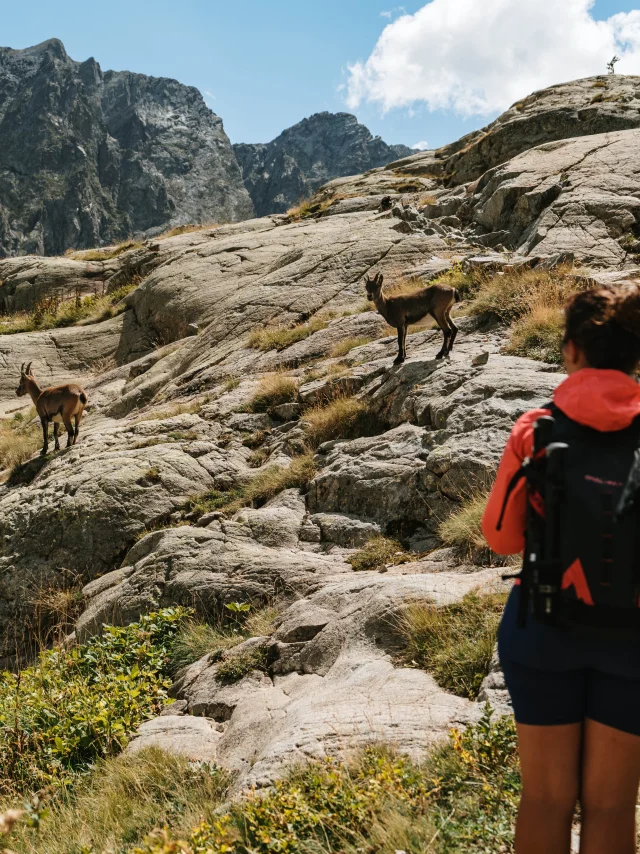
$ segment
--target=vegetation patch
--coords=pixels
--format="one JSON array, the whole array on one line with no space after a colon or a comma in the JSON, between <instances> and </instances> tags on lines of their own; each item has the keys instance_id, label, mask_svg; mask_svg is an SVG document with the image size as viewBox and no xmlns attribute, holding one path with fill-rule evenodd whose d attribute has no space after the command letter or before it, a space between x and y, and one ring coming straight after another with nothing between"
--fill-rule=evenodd
<instances>
[{"instance_id":1,"label":"vegetation patch","mask_svg":"<svg viewBox=\"0 0 640 854\"><path fill-rule=\"evenodd\" d=\"M255 670L266 672L266 650L260 647L250 649L237 652L232 651L223 658L216 671L216 678L222 682L231 683L236 682L248 675Z\"/></svg>"},{"instance_id":2,"label":"vegetation patch","mask_svg":"<svg viewBox=\"0 0 640 854\"><path fill-rule=\"evenodd\" d=\"M510 717L493 721L488 706L481 721L462 732L453 729L448 743L432 753L425 763L419 764L382 748L370 747L344 763L334 759L311 763L276 782L267 794L251 794L211 821L204 821L187 836L179 837L166 830L155 833L133 854L213 854L267 854L271 852L343 854L402 851L408 854L465 854L513 850L513 827L520 789L515 727Z\"/></svg>"},{"instance_id":3,"label":"vegetation patch","mask_svg":"<svg viewBox=\"0 0 640 854\"><path fill-rule=\"evenodd\" d=\"M338 358L346 356L352 350L356 348L370 343L374 339L370 336L360 336L358 337L351 337L340 342L333 347L329 355L333 358Z\"/></svg>"},{"instance_id":4,"label":"vegetation patch","mask_svg":"<svg viewBox=\"0 0 640 854\"><path fill-rule=\"evenodd\" d=\"M27 461L31 459L42 447L42 430L39 420L35 420L36 416L35 407L30 407L27 411L14 414L13 418L0 420L0 471L6 469L11 472L15 471Z\"/></svg>"},{"instance_id":5,"label":"vegetation patch","mask_svg":"<svg viewBox=\"0 0 640 854\"><path fill-rule=\"evenodd\" d=\"M533 304L530 311L517 321L512 328L509 342L505 348L505 352L559 365L562 361L562 344L564 333L564 315L562 309L558 306L542 304Z\"/></svg>"},{"instance_id":6,"label":"vegetation patch","mask_svg":"<svg viewBox=\"0 0 640 854\"><path fill-rule=\"evenodd\" d=\"M46 802L46 810L36 827L18 824L10 841L12 850L18 854L95 854L130 851L132 846L143 842L145 836L158 827L171 826L177 834L189 835L192 828L203 820L215 821L215 812L226 797L231 782L230 775L221 769L206 763L193 763L181 757L153 747L133 754L99 760L94 769L82 778L82 785L72 790L60 789Z\"/></svg>"},{"instance_id":7,"label":"vegetation patch","mask_svg":"<svg viewBox=\"0 0 640 854\"><path fill-rule=\"evenodd\" d=\"M463 501L453 513L440 523L438 530L439 536L446 545L454 547L463 554L468 556L479 550L488 550L489 548L483 533L481 524L489 493L485 490L479 490Z\"/></svg>"},{"instance_id":8,"label":"vegetation patch","mask_svg":"<svg viewBox=\"0 0 640 854\"><path fill-rule=\"evenodd\" d=\"M181 669L201 659L206 655L210 655L214 661L221 659L225 653L251 637L267 636L273 633L279 609L273 605L261 609L236 612L245 616L245 619L219 620L214 624L193 620L187 621L178 632L172 647L171 669L174 674Z\"/></svg>"},{"instance_id":9,"label":"vegetation patch","mask_svg":"<svg viewBox=\"0 0 640 854\"><path fill-rule=\"evenodd\" d=\"M247 407L250 412L261 413L267 412L274 407L282 404L296 401L298 397L298 385L296 379L283 373L272 373L264 376L261 380L257 390Z\"/></svg>"},{"instance_id":10,"label":"vegetation patch","mask_svg":"<svg viewBox=\"0 0 640 854\"><path fill-rule=\"evenodd\" d=\"M93 261L103 261L112 259L121 255L126 252L142 248L143 244L141 242L133 240L128 240L116 245L93 249L85 250L67 250L65 256L73 260L84 261L88 262Z\"/></svg>"},{"instance_id":11,"label":"vegetation patch","mask_svg":"<svg viewBox=\"0 0 640 854\"><path fill-rule=\"evenodd\" d=\"M584 286L578 283L570 266L564 265L549 271L533 269L522 269L508 270L501 274L488 275L479 273L473 275L475 297L470 307L471 313L486 318L493 318L505 323L512 323L526 316L536 307L543 306L561 308L569 296Z\"/></svg>"},{"instance_id":12,"label":"vegetation patch","mask_svg":"<svg viewBox=\"0 0 640 854\"><path fill-rule=\"evenodd\" d=\"M144 720L158 713L167 702L167 690L170 684L166 677L172 642L187 614L184 609L174 608L149 615L126 627L105 627L103 635L77 647L60 647L43 651L33 665L16 673L4 673L0 682L0 762L4 772L0 780L0 795L10 796L73 783L78 774L86 773L97 760L121 752L130 735Z\"/></svg>"},{"instance_id":13,"label":"vegetation patch","mask_svg":"<svg viewBox=\"0 0 640 854\"><path fill-rule=\"evenodd\" d=\"M136 276L131 279L129 283L106 295L94 295L84 296L78 291L75 296L64 300L58 293L41 298L30 312L21 312L4 316L0 320L0 334L12 334L78 325L89 325L101 322L126 311L125 296L139 286L143 279Z\"/></svg>"},{"instance_id":14,"label":"vegetation patch","mask_svg":"<svg viewBox=\"0 0 640 854\"><path fill-rule=\"evenodd\" d=\"M323 405L318 405L306 411L302 419L302 425L305 431L307 444L313 449L330 440L346 440L376 435L384 431L387 426L380 417L373 409L369 401L353 397L337 397Z\"/></svg>"},{"instance_id":15,"label":"vegetation patch","mask_svg":"<svg viewBox=\"0 0 640 854\"><path fill-rule=\"evenodd\" d=\"M399 628L405 643L405 651L402 657L406 664L424 669L432 674L440 686L457 695L471 699L477 698L483 680L488 673L497 637L498 627L507 597L504 593L480 594L470 593L457 603L439 608L427 603L418 603L408 606L399 619Z\"/></svg>"},{"instance_id":16,"label":"vegetation patch","mask_svg":"<svg viewBox=\"0 0 640 854\"><path fill-rule=\"evenodd\" d=\"M297 205L289 209L287 213L290 222L297 222L309 218L321 216L324 213L338 200L332 196L322 201L318 201L313 198L307 199L302 201Z\"/></svg>"},{"instance_id":17,"label":"vegetation patch","mask_svg":"<svg viewBox=\"0 0 640 854\"><path fill-rule=\"evenodd\" d=\"M328 319L324 317L314 317L309 322L296 325L292 327L280 326L258 330L251 333L248 340L248 346L265 352L272 350L281 351L298 342L306 339L316 332L326 328L328 324Z\"/></svg>"},{"instance_id":18,"label":"vegetation patch","mask_svg":"<svg viewBox=\"0 0 640 854\"><path fill-rule=\"evenodd\" d=\"M374 536L361 550L346 558L355 571L380 570L390 565L398 565L414 561L416 556L406 551L400 543L396 540L381 536Z\"/></svg>"},{"instance_id":19,"label":"vegetation patch","mask_svg":"<svg viewBox=\"0 0 640 854\"><path fill-rule=\"evenodd\" d=\"M221 227L221 223L206 223L204 224L188 224L177 226L166 231L156 237L157 240L161 240L189 233L198 232L209 230L214 230Z\"/></svg>"},{"instance_id":20,"label":"vegetation patch","mask_svg":"<svg viewBox=\"0 0 640 854\"><path fill-rule=\"evenodd\" d=\"M227 516L236 512L244 506L261 506L283 490L293 488L304 489L313 478L316 472L312 454L306 454L293 458L289 467L270 466L261 471L247 483L227 491L213 490L191 499L188 506L190 518L197 519L206 513L216 510L224 511Z\"/></svg>"}]
</instances>

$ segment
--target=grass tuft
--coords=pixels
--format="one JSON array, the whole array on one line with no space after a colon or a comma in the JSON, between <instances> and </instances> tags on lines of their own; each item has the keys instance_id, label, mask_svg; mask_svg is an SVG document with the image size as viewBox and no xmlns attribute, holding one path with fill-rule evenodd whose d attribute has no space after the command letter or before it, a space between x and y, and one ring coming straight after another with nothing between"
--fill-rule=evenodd
<instances>
[{"instance_id":1,"label":"grass tuft","mask_svg":"<svg viewBox=\"0 0 640 854\"><path fill-rule=\"evenodd\" d=\"M415 561L415 555L408 553L398 541L382 536L374 536L361 550L346 558L355 571L365 571L380 570L390 565L398 565Z\"/></svg>"},{"instance_id":2,"label":"grass tuft","mask_svg":"<svg viewBox=\"0 0 640 854\"><path fill-rule=\"evenodd\" d=\"M496 593L482 595L470 593L457 603L439 608L427 603L416 603L409 606L399 618L399 627L405 643L405 650L402 659L408 664L419 667L431 673L441 687L459 696L475 699L489 670L497 637L498 628L506 600L506 594Z\"/></svg>"},{"instance_id":3,"label":"grass tuft","mask_svg":"<svg viewBox=\"0 0 640 854\"><path fill-rule=\"evenodd\" d=\"M532 304L530 311L517 321L512 328L510 339L505 349L506 353L523 356L559 365L562 361L562 344L564 333L564 315L561 308L555 305L547 305L543 304Z\"/></svg>"},{"instance_id":4,"label":"grass tuft","mask_svg":"<svg viewBox=\"0 0 640 854\"><path fill-rule=\"evenodd\" d=\"M438 530L439 536L446 545L454 547L464 554L469 555L478 550L488 550L488 545L482 531L481 523L489 495L488 491L480 490L464 500L454 512L440 523Z\"/></svg>"},{"instance_id":5,"label":"grass tuft","mask_svg":"<svg viewBox=\"0 0 640 854\"><path fill-rule=\"evenodd\" d=\"M192 497L188 505L189 517L196 520L206 513L221 510L227 515L231 515L246 506L259 507L284 490L292 488L304 489L316 474L312 453L293 458L289 467L269 466L261 471L245 484L226 491L211 490L201 495Z\"/></svg>"},{"instance_id":6,"label":"grass tuft","mask_svg":"<svg viewBox=\"0 0 640 854\"><path fill-rule=\"evenodd\" d=\"M359 337L351 337L340 342L333 347L329 355L333 358L337 358L344 357L354 349L361 346L371 343L374 339L370 336L361 336Z\"/></svg>"},{"instance_id":7,"label":"grass tuft","mask_svg":"<svg viewBox=\"0 0 640 854\"><path fill-rule=\"evenodd\" d=\"M187 224L174 227L162 233L155 238L157 240L161 240L189 233L199 232L209 230L213 230L221 227L221 223L205 223L203 224Z\"/></svg>"},{"instance_id":8,"label":"grass tuft","mask_svg":"<svg viewBox=\"0 0 640 854\"><path fill-rule=\"evenodd\" d=\"M4 469L14 471L20 466L33 457L42 448L42 429L40 423L34 420L36 416L35 407L30 407L26 414L18 413L11 419L0 420L0 472Z\"/></svg>"},{"instance_id":9,"label":"grass tuft","mask_svg":"<svg viewBox=\"0 0 640 854\"><path fill-rule=\"evenodd\" d=\"M65 255L73 260L84 261L88 262L93 261L103 261L112 259L121 255L126 252L142 248L143 244L141 242L133 240L128 240L116 245L100 248L85 250L68 250Z\"/></svg>"},{"instance_id":10,"label":"grass tuft","mask_svg":"<svg viewBox=\"0 0 640 854\"><path fill-rule=\"evenodd\" d=\"M226 656L218 666L216 670L216 677L220 682L231 683L236 682L248 675L255 670L266 672L266 650L261 647L245 650L235 653L232 651Z\"/></svg>"},{"instance_id":11,"label":"grass tuft","mask_svg":"<svg viewBox=\"0 0 640 854\"><path fill-rule=\"evenodd\" d=\"M581 287L573 276L571 266L563 265L549 271L532 269L514 270L489 276L478 273L473 274L475 297L470 307L471 314L498 320L505 323L512 323L527 315L538 305L562 307L569 296Z\"/></svg>"},{"instance_id":12,"label":"grass tuft","mask_svg":"<svg viewBox=\"0 0 640 854\"><path fill-rule=\"evenodd\" d=\"M156 828L170 824L179 833L189 833L191 828L204 819L214 820L216 810L226 797L231 781L231 776L221 769L206 763L193 763L182 757L153 747L136 753L100 761L92 772L83 778L82 786L71 792L59 791L46 803L46 812L40 821L38 830L24 826L15 831L11 847L18 854L70 854L131 851L131 846L143 842L145 836Z\"/></svg>"},{"instance_id":13,"label":"grass tuft","mask_svg":"<svg viewBox=\"0 0 640 854\"><path fill-rule=\"evenodd\" d=\"M296 401L298 396L298 387L297 382L294 378L282 373L272 373L264 376L261 380L256 392L248 405L249 411L257 413L267 412L272 408L282 404Z\"/></svg>"},{"instance_id":14,"label":"grass tuft","mask_svg":"<svg viewBox=\"0 0 640 854\"><path fill-rule=\"evenodd\" d=\"M310 447L315 449L325 442L338 439L346 440L375 435L386 430L386 425L372 408L370 402L354 397L337 397L326 404L316 406L306 412L302 419L302 425L305 431L307 442Z\"/></svg>"},{"instance_id":15,"label":"grass tuft","mask_svg":"<svg viewBox=\"0 0 640 854\"><path fill-rule=\"evenodd\" d=\"M291 327L281 326L253 331L248 340L248 346L265 352L272 350L282 351L297 342L304 340L316 332L326 328L328 324L328 319L320 317L315 317L308 322Z\"/></svg>"}]
</instances>

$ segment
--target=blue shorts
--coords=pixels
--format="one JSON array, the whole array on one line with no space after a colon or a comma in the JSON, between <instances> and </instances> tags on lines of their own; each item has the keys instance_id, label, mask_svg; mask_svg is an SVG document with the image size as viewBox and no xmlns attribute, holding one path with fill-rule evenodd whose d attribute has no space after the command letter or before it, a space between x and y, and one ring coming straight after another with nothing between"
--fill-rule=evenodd
<instances>
[{"instance_id":1,"label":"blue shorts","mask_svg":"<svg viewBox=\"0 0 640 854\"><path fill-rule=\"evenodd\" d=\"M640 679L633 679L609 674L593 669L579 669L563 671L540 670L523 665L506 658L501 661L507 687L511 697L516 721L523 725L548 726L581 723L587 718L629 734L640 736Z\"/></svg>"}]
</instances>

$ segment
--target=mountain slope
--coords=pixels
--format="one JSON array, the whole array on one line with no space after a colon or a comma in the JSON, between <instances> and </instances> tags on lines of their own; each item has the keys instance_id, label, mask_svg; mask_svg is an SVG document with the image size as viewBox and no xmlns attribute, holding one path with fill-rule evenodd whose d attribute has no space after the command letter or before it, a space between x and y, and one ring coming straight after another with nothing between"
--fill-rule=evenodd
<instances>
[{"instance_id":1,"label":"mountain slope","mask_svg":"<svg viewBox=\"0 0 640 854\"><path fill-rule=\"evenodd\" d=\"M243 172L244 183L252 199L258 216L284 212L293 205L312 194L323 184L336 177L358 174L389 163L413 152L405 145L387 145L380 137L376 137L351 114L322 112L311 116L288 129L269 144L235 144L234 150Z\"/></svg>"},{"instance_id":2,"label":"mountain slope","mask_svg":"<svg viewBox=\"0 0 640 854\"><path fill-rule=\"evenodd\" d=\"M23 51L0 47L0 255L34 254L59 254L70 248L85 248L116 240L139 232L192 221L241 220L254 213L221 120L207 108L199 92L176 81L125 72L103 71L93 58L79 64L70 58L59 40L53 39Z\"/></svg>"}]
</instances>

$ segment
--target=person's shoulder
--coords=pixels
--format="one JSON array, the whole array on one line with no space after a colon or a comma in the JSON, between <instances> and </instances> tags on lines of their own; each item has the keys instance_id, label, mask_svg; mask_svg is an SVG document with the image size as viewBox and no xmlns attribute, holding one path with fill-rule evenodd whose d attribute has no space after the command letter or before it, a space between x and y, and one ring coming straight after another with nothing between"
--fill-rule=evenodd
<instances>
[{"instance_id":1,"label":"person's shoulder","mask_svg":"<svg viewBox=\"0 0 640 854\"><path fill-rule=\"evenodd\" d=\"M527 412L520 416L513 426L510 438L510 442L515 452L523 459L531 453L532 445L533 426L538 419L544 416L550 415L550 409L538 408Z\"/></svg>"}]
</instances>

